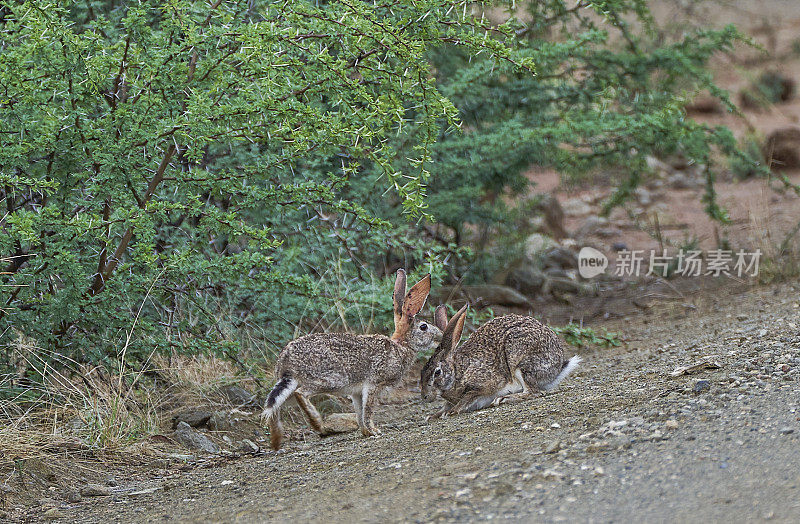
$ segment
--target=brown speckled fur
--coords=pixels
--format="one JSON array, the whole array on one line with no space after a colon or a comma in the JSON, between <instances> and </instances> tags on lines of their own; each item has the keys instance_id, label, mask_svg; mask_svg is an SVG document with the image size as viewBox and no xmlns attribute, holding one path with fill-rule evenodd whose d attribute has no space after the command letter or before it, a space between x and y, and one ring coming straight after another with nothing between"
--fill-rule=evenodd
<instances>
[{"instance_id":1,"label":"brown speckled fur","mask_svg":"<svg viewBox=\"0 0 800 524\"><path fill-rule=\"evenodd\" d=\"M268 399L264 414L269 419L272 448L279 449L283 434L280 422L280 406L292 394L306 415L312 428L320 434L325 434L321 418L315 408L306 398L321 393L339 394L351 397L362 434L369 437L380 433L371 421L379 389L399 382L412 364L418 351L425 351L437 345L441 339L441 331L435 326L415 317L423 305L430 290L430 276L426 276L405 295L405 272L399 269L394 295L395 331L392 337L381 335L360 335L340 333L324 333L307 335L290 342L280 353L275 366L277 382Z\"/></svg>"},{"instance_id":2,"label":"brown speckled fur","mask_svg":"<svg viewBox=\"0 0 800 524\"><path fill-rule=\"evenodd\" d=\"M473 333L463 345L457 347L460 329L453 341L453 323L462 315L462 325L465 309L455 315L447 325L440 345L421 371L421 383L423 396L430 399L435 395L435 389L439 389L447 404L436 416L442 416L479 409L502 399L529 396L528 388L543 389L553 383L565 367L563 343L553 331L532 317L509 315L496 318L486 323Z\"/></svg>"}]
</instances>

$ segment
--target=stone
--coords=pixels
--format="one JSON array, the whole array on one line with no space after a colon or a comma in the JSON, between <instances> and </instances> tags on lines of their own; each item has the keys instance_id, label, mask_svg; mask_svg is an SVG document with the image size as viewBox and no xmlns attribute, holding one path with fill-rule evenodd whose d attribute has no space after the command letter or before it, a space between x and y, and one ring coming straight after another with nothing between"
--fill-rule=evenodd
<instances>
[{"instance_id":1,"label":"stone","mask_svg":"<svg viewBox=\"0 0 800 524\"><path fill-rule=\"evenodd\" d=\"M548 454L556 453L562 449L561 443L559 440L555 440L550 442L546 445L544 452Z\"/></svg>"},{"instance_id":2,"label":"stone","mask_svg":"<svg viewBox=\"0 0 800 524\"><path fill-rule=\"evenodd\" d=\"M230 431L233 427L233 423L229 414L221 411L216 411L211 415L206 424L207 428L212 431Z\"/></svg>"},{"instance_id":3,"label":"stone","mask_svg":"<svg viewBox=\"0 0 800 524\"><path fill-rule=\"evenodd\" d=\"M528 236L525 242L524 252L527 259L534 261L544 254L548 250L555 246L557 244L549 237L539 233L535 233L529 236Z\"/></svg>"},{"instance_id":4,"label":"stone","mask_svg":"<svg viewBox=\"0 0 800 524\"><path fill-rule=\"evenodd\" d=\"M80 491L80 495L87 497L102 497L111 495L111 491L109 487L100 484L96 484L90 483L83 487Z\"/></svg>"},{"instance_id":5,"label":"stone","mask_svg":"<svg viewBox=\"0 0 800 524\"><path fill-rule=\"evenodd\" d=\"M572 198L564 201L561 206L565 215L570 216L581 216L590 214L592 210L591 206L586 202L579 198Z\"/></svg>"},{"instance_id":6,"label":"stone","mask_svg":"<svg viewBox=\"0 0 800 524\"><path fill-rule=\"evenodd\" d=\"M51 508L43 512L42 517L47 520L54 520L64 518L65 515L59 510L56 508Z\"/></svg>"},{"instance_id":7,"label":"stone","mask_svg":"<svg viewBox=\"0 0 800 524\"><path fill-rule=\"evenodd\" d=\"M518 291L508 286L491 284L482 284L484 285L461 286L457 287L449 286L441 286L438 296L445 297L458 294L466 295L474 303L478 306L499 305L513 307L522 307L526 308L531 306L530 301Z\"/></svg>"},{"instance_id":8,"label":"stone","mask_svg":"<svg viewBox=\"0 0 800 524\"><path fill-rule=\"evenodd\" d=\"M356 413L347 412L349 413L334 413L327 416L323 422L323 428L326 434L344 433L358 430L359 426L358 425Z\"/></svg>"},{"instance_id":9,"label":"stone","mask_svg":"<svg viewBox=\"0 0 800 524\"><path fill-rule=\"evenodd\" d=\"M173 428L177 428L181 422L188 424L191 427L200 427L206 424L212 416L211 412L203 410L195 410L179 413L173 417Z\"/></svg>"},{"instance_id":10,"label":"stone","mask_svg":"<svg viewBox=\"0 0 800 524\"><path fill-rule=\"evenodd\" d=\"M263 402L259 400L256 396L245 389L237 386L225 386L219 390L220 394L228 400L233 405L238 407L255 408L262 407Z\"/></svg>"},{"instance_id":11,"label":"stone","mask_svg":"<svg viewBox=\"0 0 800 524\"><path fill-rule=\"evenodd\" d=\"M669 177L668 182L669 186L674 189L692 189L698 186L697 182L682 172L678 172L673 175Z\"/></svg>"},{"instance_id":12,"label":"stone","mask_svg":"<svg viewBox=\"0 0 800 524\"><path fill-rule=\"evenodd\" d=\"M700 393L709 390L711 386L711 381L704 379L700 379L695 381L692 389L694 393Z\"/></svg>"},{"instance_id":13,"label":"stone","mask_svg":"<svg viewBox=\"0 0 800 524\"><path fill-rule=\"evenodd\" d=\"M578 266L578 259L576 254L570 250L562 247L554 247L545 253L542 260L543 268L576 269Z\"/></svg>"},{"instance_id":14,"label":"stone","mask_svg":"<svg viewBox=\"0 0 800 524\"><path fill-rule=\"evenodd\" d=\"M610 441L603 440L591 443L587 446L586 451L590 453L595 453L607 450L612 449L613 445Z\"/></svg>"},{"instance_id":15,"label":"stone","mask_svg":"<svg viewBox=\"0 0 800 524\"><path fill-rule=\"evenodd\" d=\"M794 428L790 427L784 427L780 429L780 433L786 435L791 434L794 432Z\"/></svg>"},{"instance_id":16,"label":"stone","mask_svg":"<svg viewBox=\"0 0 800 524\"><path fill-rule=\"evenodd\" d=\"M634 196L636 197L637 201L641 206L645 207L649 206L652 202L652 197L650 192L646 189L642 187L637 187L634 191Z\"/></svg>"},{"instance_id":17,"label":"stone","mask_svg":"<svg viewBox=\"0 0 800 524\"><path fill-rule=\"evenodd\" d=\"M674 419L670 419L665 422L665 428L670 430L674 430L678 428L679 426L678 422Z\"/></svg>"},{"instance_id":18,"label":"stone","mask_svg":"<svg viewBox=\"0 0 800 524\"><path fill-rule=\"evenodd\" d=\"M213 454L218 454L220 451L220 447L204 435L193 429L188 423L182 421L178 423L177 428L173 434L174 439L189 449L202 451Z\"/></svg>"},{"instance_id":19,"label":"stone","mask_svg":"<svg viewBox=\"0 0 800 524\"><path fill-rule=\"evenodd\" d=\"M532 296L538 294L541 290L545 282L545 275L537 267L524 265L511 270L505 280L505 284L515 289L528 296Z\"/></svg>"},{"instance_id":20,"label":"stone","mask_svg":"<svg viewBox=\"0 0 800 524\"><path fill-rule=\"evenodd\" d=\"M609 224L609 220L607 218L593 215L586 218L576 230L573 236L577 239L582 239L585 237L596 234L600 229Z\"/></svg>"},{"instance_id":21,"label":"stone","mask_svg":"<svg viewBox=\"0 0 800 524\"><path fill-rule=\"evenodd\" d=\"M82 499L81 493L77 490L72 490L67 493L67 494L65 498L70 503L76 503L81 501Z\"/></svg>"},{"instance_id":22,"label":"stone","mask_svg":"<svg viewBox=\"0 0 800 524\"><path fill-rule=\"evenodd\" d=\"M256 453L260 450L259 446L249 439L243 439L239 444L240 451L247 453Z\"/></svg>"},{"instance_id":23,"label":"stone","mask_svg":"<svg viewBox=\"0 0 800 524\"><path fill-rule=\"evenodd\" d=\"M649 155L645 158L648 169L655 174L663 175L664 174L669 173L673 170L672 166L661 160L655 157Z\"/></svg>"}]
</instances>

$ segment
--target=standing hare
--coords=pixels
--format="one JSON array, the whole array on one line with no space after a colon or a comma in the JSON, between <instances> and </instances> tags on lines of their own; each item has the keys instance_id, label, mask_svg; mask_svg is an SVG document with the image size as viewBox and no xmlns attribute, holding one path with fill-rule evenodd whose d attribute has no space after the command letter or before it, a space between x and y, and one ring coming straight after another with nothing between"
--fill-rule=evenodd
<instances>
[{"instance_id":1,"label":"standing hare","mask_svg":"<svg viewBox=\"0 0 800 524\"><path fill-rule=\"evenodd\" d=\"M531 397L531 389L548 391L556 387L582 361L578 355L564 361L564 345L552 330L532 317L509 315L498 317L486 323L473 333L464 344L458 346L464 326L467 306L458 311L448 323L445 306L438 306L435 313L435 323L443 332L442 341L421 372L422 397L432 401L438 389L447 403L433 418L471 411L507 401L517 401Z\"/></svg>"},{"instance_id":2,"label":"standing hare","mask_svg":"<svg viewBox=\"0 0 800 524\"><path fill-rule=\"evenodd\" d=\"M284 438L280 418L280 407L292 394L314 430L321 435L325 434L320 415L307 397L322 393L342 394L351 397L361 431L364 436L376 436L381 432L373 425L372 417L378 394L382 388L399 382L413 363L418 351L426 351L439 344L442 333L437 327L415 318L422 308L431 289L430 275L426 276L406 293L406 273L401 268L397 273L393 296L395 330L391 337L380 335L360 335L340 333L311 334L288 343L278 356L275 370L278 381L268 395L263 415L269 422L271 447L278 450Z\"/></svg>"}]
</instances>

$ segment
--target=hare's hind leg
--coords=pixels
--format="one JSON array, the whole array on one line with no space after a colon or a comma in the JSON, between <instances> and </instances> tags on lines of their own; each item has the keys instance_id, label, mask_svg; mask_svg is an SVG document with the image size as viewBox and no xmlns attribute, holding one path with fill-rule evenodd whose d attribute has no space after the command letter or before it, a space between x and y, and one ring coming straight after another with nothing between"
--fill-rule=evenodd
<instances>
[{"instance_id":1,"label":"hare's hind leg","mask_svg":"<svg viewBox=\"0 0 800 524\"><path fill-rule=\"evenodd\" d=\"M444 410L440 417L446 417L452 415L471 412L481 409L491 404L495 399L498 394L494 393L487 394L485 391L478 390L474 390L465 393L453 406Z\"/></svg>"},{"instance_id":2,"label":"hare's hind leg","mask_svg":"<svg viewBox=\"0 0 800 524\"><path fill-rule=\"evenodd\" d=\"M511 404L521 402L532 398L533 396L527 379L529 379L521 369L517 369L514 374L514 381L501 391L491 404L497 406L501 404ZM505 390L512 391L506 394Z\"/></svg>"},{"instance_id":3,"label":"hare's hind leg","mask_svg":"<svg viewBox=\"0 0 800 524\"><path fill-rule=\"evenodd\" d=\"M316 408L305 396L297 391L295 391L294 394L295 399L306 417L313 430L321 436L325 436L327 433L323 426L322 418Z\"/></svg>"},{"instance_id":4,"label":"hare's hind leg","mask_svg":"<svg viewBox=\"0 0 800 524\"><path fill-rule=\"evenodd\" d=\"M280 419L280 405L269 415L268 423L270 430L270 444L273 450L279 450L282 444L284 434L282 425Z\"/></svg>"},{"instance_id":5,"label":"hare's hind leg","mask_svg":"<svg viewBox=\"0 0 800 524\"><path fill-rule=\"evenodd\" d=\"M365 384L362 388L361 395L362 404L361 431L364 436L377 436L381 434L380 430L376 428L372 420L375 406L377 402L377 393L378 389L376 386L369 384Z\"/></svg>"}]
</instances>

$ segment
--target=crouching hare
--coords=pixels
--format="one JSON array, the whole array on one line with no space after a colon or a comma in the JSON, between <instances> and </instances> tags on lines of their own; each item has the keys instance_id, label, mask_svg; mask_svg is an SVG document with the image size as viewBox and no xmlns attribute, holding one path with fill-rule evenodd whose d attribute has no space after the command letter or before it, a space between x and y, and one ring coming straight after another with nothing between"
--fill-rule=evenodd
<instances>
[{"instance_id":1,"label":"crouching hare","mask_svg":"<svg viewBox=\"0 0 800 524\"><path fill-rule=\"evenodd\" d=\"M418 351L426 351L438 344L442 335L439 329L416 317L424 305L431 288L430 274L426 276L406 293L406 273L402 268L397 273L393 296L395 330L391 337L380 335L359 335L339 333L311 334L292 341L279 354L276 364L277 383L269 393L263 415L269 421L271 448L278 450L284 437L280 418L280 407L293 395L312 427L320 436L325 434L320 415L308 398L321 392L349 396L352 400L361 432L365 436L374 436L380 433L373 423L372 418L377 396L381 389L399 382L413 363Z\"/></svg>"},{"instance_id":2,"label":"crouching hare","mask_svg":"<svg viewBox=\"0 0 800 524\"><path fill-rule=\"evenodd\" d=\"M421 371L421 388L423 399L433 400L438 389L447 403L433 418L477 410L492 404L531 398L531 389L548 391L556 387L582 360L578 355L564 361L564 345L552 330L532 317L509 315L498 317L486 323L474 332L463 345L458 346L464 326L467 306L458 311L448 322L444 306L438 306L435 315L435 323L443 332L442 341Z\"/></svg>"}]
</instances>

